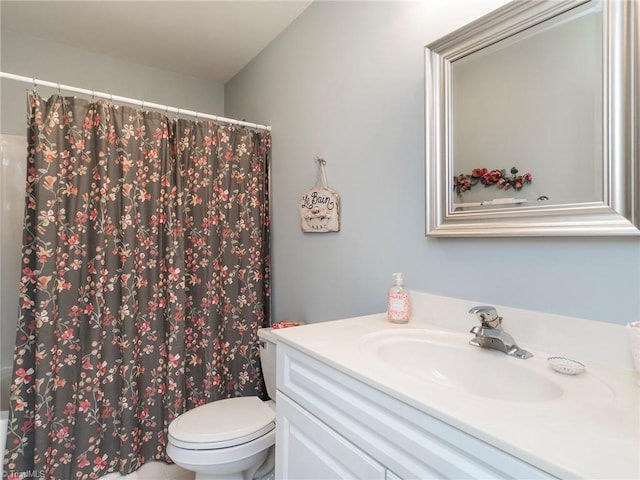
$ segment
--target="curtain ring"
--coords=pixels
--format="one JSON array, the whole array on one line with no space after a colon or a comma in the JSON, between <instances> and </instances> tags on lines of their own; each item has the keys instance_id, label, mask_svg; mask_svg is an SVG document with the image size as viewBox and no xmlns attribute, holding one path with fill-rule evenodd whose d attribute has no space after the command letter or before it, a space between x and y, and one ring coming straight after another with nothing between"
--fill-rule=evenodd
<instances>
[{"instance_id":1,"label":"curtain ring","mask_svg":"<svg viewBox=\"0 0 640 480\"><path fill-rule=\"evenodd\" d=\"M37 94L37 84L35 76L33 78L33 93L36 94Z\"/></svg>"},{"instance_id":2,"label":"curtain ring","mask_svg":"<svg viewBox=\"0 0 640 480\"><path fill-rule=\"evenodd\" d=\"M180 108L177 108L176 115L176 119L179 119L180 112Z\"/></svg>"},{"instance_id":3,"label":"curtain ring","mask_svg":"<svg viewBox=\"0 0 640 480\"><path fill-rule=\"evenodd\" d=\"M61 95L61 85L59 81L58 84L58 94Z\"/></svg>"},{"instance_id":4,"label":"curtain ring","mask_svg":"<svg viewBox=\"0 0 640 480\"><path fill-rule=\"evenodd\" d=\"M143 100L141 100L141 110L144 111L145 103L145 101Z\"/></svg>"},{"instance_id":5,"label":"curtain ring","mask_svg":"<svg viewBox=\"0 0 640 480\"><path fill-rule=\"evenodd\" d=\"M199 112L196 111L195 116L197 122L199 119Z\"/></svg>"}]
</instances>

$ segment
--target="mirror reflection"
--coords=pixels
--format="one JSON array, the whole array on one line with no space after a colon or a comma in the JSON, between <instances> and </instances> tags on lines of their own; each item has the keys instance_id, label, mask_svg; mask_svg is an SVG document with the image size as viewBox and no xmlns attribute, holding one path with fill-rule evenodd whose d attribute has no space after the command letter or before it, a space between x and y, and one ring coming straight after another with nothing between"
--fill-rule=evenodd
<instances>
[{"instance_id":1,"label":"mirror reflection","mask_svg":"<svg viewBox=\"0 0 640 480\"><path fill-rule=\"evenodd\" d=\"M499 205L560 204L603 200L602 9L588 5L581 11L570 11L452 62L451 71L452 91L453 203L453 211Z\"/></svg>"}]
</instances>

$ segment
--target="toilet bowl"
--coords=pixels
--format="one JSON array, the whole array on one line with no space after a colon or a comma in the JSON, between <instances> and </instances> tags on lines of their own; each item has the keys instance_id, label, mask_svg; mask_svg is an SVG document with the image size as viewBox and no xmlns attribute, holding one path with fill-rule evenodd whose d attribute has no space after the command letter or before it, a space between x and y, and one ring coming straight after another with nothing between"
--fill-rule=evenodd
<instances>
[{"instance_id":1,"label":"toilet bowl","mask_svg":"<svg viewBox=\"0 0 640 480\"><path fill-rule=\"evenodd\" d=\"M271 401L262 401L256 397L238 397L213 402L195 408L174 419L169 426L168 435L167 455L179 466L196 473L196 480L212 480L216 479L237 480L251 480L268 474L274 466L275 424L275 403ZM267 389L275 399L275 366L276 356L274 336L269 329L262 329L258 332L260 339L261 363Z\"/></svg>"}]
</instances>

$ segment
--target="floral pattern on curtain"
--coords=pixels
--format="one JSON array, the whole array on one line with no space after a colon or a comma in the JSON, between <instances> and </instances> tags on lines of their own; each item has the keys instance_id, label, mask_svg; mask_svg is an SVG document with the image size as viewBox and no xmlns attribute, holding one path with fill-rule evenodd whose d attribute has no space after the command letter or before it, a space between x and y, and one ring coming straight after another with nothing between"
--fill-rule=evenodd
<instances>
[{"instance_id":1,"label":"floral pattern on curtain","mask_svg":"<svg viewBox=\"0 0 640 480\"><path fill-rule=\"evenodd\" d=\"M97 478L110 472L131 473L150 459L169 461L165 453L168 423L183 411L211 401L236 396L265 395L257 344L257 328L269 325L269 235L268 164L271 146L269 133L204 121L170 120L164 114L69 97L54 96L47 100L29 93L30 117L27 186L18 322L5 467L10 479L33 471L53 479Z\"/></svg>"}]
</instances>

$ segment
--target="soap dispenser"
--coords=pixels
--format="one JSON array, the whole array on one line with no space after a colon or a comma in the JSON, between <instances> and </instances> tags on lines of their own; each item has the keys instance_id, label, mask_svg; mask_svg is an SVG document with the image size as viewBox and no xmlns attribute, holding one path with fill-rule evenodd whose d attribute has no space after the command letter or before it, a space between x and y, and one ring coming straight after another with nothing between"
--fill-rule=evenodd
<instances>
[{"instance_id":1,"label":"soap dispenser","mask_svg":"<svg viewBox=\"0 0 640 480\"><path fill-rule=\"evenodd\" d=\"M388 320L393 323L403 324L408 322L410 317L410 303L409 292L404 286L402 275L401 272L392 274L395 276L395 282L388 291L387 312Z\"/></svg>"}]
</instances>

